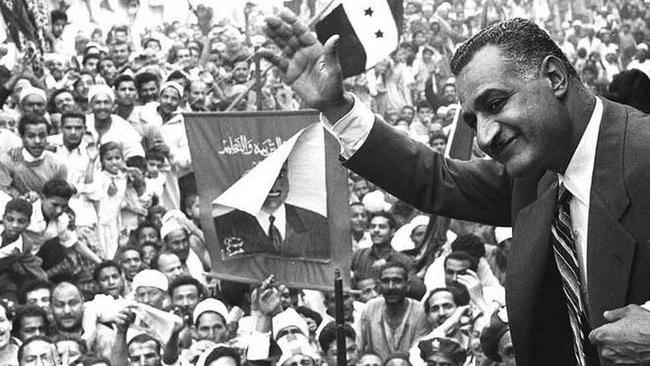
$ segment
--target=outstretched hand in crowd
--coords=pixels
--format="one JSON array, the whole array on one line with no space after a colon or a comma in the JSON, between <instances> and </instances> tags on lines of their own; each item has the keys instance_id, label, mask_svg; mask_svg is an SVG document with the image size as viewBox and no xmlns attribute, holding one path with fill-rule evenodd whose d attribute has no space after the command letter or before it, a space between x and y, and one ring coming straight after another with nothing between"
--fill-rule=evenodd
<instances>
[{"instance_id":1,"label":"outstretched hand in crowd","mask_svg":"<svg viewBox=\"0 0 650 366\"><path fill-rule=\"evenodd\" d=\"M283 51L282 55L278 55L267 49L262 49L257 52L258 57L263 57L280 69L284 76L285 80L308 106L322 111L332 121L328 112L339 117L345 114L336 113L341 108L351 105L351 101L344 96L341 70L336 49L339 36L335 35L328 39L324 45L319 42L314 33L291 12L285 9L280 12L278 16L269 16L264 27L265 34Z\"/></svg>"}]
</instances>

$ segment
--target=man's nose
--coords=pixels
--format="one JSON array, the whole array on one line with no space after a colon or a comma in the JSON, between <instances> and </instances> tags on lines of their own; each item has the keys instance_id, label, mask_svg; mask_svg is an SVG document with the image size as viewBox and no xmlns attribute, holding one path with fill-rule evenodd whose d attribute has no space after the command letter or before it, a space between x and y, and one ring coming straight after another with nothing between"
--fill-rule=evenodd
<instances>
[{"instance_id":1,"label":"man's nose","mask_svg":"<svg viewBox=\"0 0 650 366\"><path fill-rule=\"evenodd\" d=\"M485 118L477 117L477 142L480 148L486 151L490 151L489 147L500 132L501 126L498 122Z\"/></svg>"}]
</instances>

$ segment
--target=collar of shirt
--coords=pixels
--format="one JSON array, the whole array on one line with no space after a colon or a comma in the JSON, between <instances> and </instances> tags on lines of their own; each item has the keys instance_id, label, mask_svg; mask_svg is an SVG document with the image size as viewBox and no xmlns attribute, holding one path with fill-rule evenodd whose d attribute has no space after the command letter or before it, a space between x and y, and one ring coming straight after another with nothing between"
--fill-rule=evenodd
<instances>
[{"instance_id":1,"label":"collar of shirt","mask_svg":"<svg viewBox=\"0 0 650 366\"><path fill-rule=\"evenodd\" d=\"M559 182L567 188L575 198L588 207L589 207L591 185L595 158L599 129L603 113L603 105L600 99L596 96L596 104L584 133L570 161L564 174L558 174Z\"/></svg>"},{"instance_id":2,"label":"collar of shirt","mask_svg":"<svg viewBox=\"0 0 650 366\"><path fill-rule=\"evenodd\" d=\"M24 148L22 148L21 151L23 159L26 163L34 163L42 161L45 157L46 152L44 151L39 157L35 157Z\"/></svg>"},{"instance_id":3,"label":"collar of shirt","mask_svg":"<svg viewBox=\"0 0 650 366\"><path fill-rule=\"evenodd\" d=\"M265 233L268 235L269 228L270 224L269 218L272 214L275 218L274 224L279 231L283 239L286 238L286 208L283 203L276 211L272 213L262 210L261 209L256 218Z\"/></svg>"}]
</instances>

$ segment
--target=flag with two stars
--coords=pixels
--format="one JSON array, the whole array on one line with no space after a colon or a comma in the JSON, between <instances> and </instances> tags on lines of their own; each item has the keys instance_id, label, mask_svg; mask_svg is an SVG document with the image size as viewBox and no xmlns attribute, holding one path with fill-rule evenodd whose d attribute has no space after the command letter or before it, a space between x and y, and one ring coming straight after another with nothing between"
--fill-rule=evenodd
<instances>
[{"instance_id":1,"label":"flag with two stars","mask_svg":"<svg viewBox=\"0 0 650 366\"><path fill-rule=\"evenodd\" d=\"M336 6L332 11L316 24L316 31L319 41L324 44L334 33L339 35L338 51L339 59L344 77L354 76L368 70L387 57L397 48L399 38L402 27L403 13L403 0L343 0L340 5Z\"/></svg>"}]
</instances>

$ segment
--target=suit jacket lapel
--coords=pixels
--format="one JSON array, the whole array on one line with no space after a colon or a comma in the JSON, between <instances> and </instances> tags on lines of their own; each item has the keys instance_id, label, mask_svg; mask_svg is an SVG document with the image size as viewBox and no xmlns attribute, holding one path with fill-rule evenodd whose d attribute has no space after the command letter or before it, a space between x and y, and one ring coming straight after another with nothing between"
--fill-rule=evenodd
<instances>
[{"instance_id":1,"label":"suit jacket lapel","mask_svg":"<svg viewBox=\"0 0 650 366\"><path fill-rule=\"evenodd\" d=\"M590 198L587 259L588 297L591 324L593 329L604 323L603 312L625 305L634 251L635 242L619 221L629 204L629 200L624 183L624 146L627 117L625 110L603 99L604 111L598 138Z\"/></svg>"},{"instance_id":2,"label":"suit jacket lapel","mask_svg":"<svg viewBox=\"0 0 650 366\"><path fill-rule=\"evenodd\" d=\"M533 321L536 317L534 313L535 306L539 300L539 292L545 279L548 257L550 252L549 243L550 227L557 198L557 175L550 173L544 176L540 183L541 192L537 199L518 213L514 230L509 265L506 283L507 289L506 293L509 317L514 320L510 323L513 339L522 340L532 340L529 333L531 329L535 329ZM522 345L515 346L519 349L531 349L532 345Z\"/></svg>"}]
</instances>

